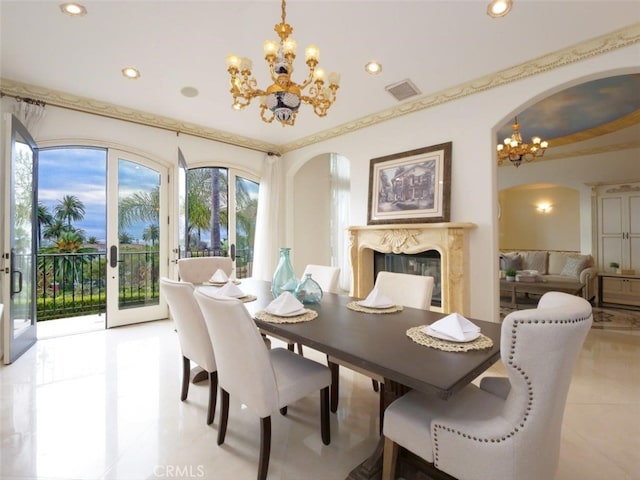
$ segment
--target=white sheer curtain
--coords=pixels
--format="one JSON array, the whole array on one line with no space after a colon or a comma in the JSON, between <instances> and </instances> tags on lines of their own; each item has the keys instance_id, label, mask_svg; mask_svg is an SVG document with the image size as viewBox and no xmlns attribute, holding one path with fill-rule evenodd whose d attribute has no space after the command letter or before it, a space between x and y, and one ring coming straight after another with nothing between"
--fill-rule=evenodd
<instances>
[{"instance_id":1,"label":"white sheer curtain","mask_svg":"<svg viewBox=\"0 0 640 480\"><path fill-rule=\"evenodd\" d=\"M279 158L275 155L267 155L263 163L263 171L260 180L256 226L254 254L253 277L258 279L270 281L274 272L278 258L280 224L281 198L282 193L280 165Z\"/></svg>"},{"instance_id":2,"label":"white sheer curtain","mask_svg":"<svg viewBox=\"0 0 640 480\"><path fill-rule=\"evenodd\" d=\"M14 107L14 114L29 132L32 136L36 136L40 121L45 117L45 103L34 99L17 97L15 106Z\"/></svg>"},{"instance_id":3,"label":"white sheer curtain","mask_svg":"<svg viewBox=\"0 0 640 480\"><path fill-rule=\"evenodd\" d=\"M341 268L339 285L341 290L349 291L351 286L351 269L349 255L349 241L347 229L350 221L350 162L346 157L336 154L331 154L330 161L330 177L331 205L330 219L331 243L331 264Z\"/></svg>"}]
</instances>

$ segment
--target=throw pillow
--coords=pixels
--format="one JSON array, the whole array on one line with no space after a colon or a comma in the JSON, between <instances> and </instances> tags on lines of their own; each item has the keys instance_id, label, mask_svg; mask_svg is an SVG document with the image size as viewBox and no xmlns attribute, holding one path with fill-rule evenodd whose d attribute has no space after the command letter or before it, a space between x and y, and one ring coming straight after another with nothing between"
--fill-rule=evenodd
<instances>
[{"instance_id":1,"label":"throw pillow","mask_svg":"<svg viewBox=\"0 0 640 480\"><path fill-rule=\"evenodd\" d=\"M561 272L561 275L574 277L577 279L579 279L580 274L587 266L589 259L585 256L569 256L566 261L565 265Z\"/></svg>"},{"instance_id":2,"label":"throw pillow","mask_svg":"<svg viewBox=\"0 0 640 480\"><path fill-rule=\"evenodd\" d=\"M550 251L548 259L548 269L547 273L551 275L560 275L563 268L566 263L567 258L570 256L576 256L563 252L558 252Z\"/></svg>"},{"instance_id":3,"label":"throw pillow","mask_svg":"<svg viewBox=\"0 0 640 480\"><path fill-rule=\"evenodd\" d=\"M515 253L516 254L502 254L500 258L500 269L503 270L515 269L516 270L521 270L522 264L522 258L519 254Z\"/></svg>"},{"instance_id":4,"label":"throw pillow","mask_svg":"<svg viewBox=\"0 0 640 480\"><path fill-rule=\"evenodd\" d=\"M548 251L530 251L525 253L523 265L525 270L534 270L543 275L547 273L547 261Z\"/></svg>"}]
</instances>

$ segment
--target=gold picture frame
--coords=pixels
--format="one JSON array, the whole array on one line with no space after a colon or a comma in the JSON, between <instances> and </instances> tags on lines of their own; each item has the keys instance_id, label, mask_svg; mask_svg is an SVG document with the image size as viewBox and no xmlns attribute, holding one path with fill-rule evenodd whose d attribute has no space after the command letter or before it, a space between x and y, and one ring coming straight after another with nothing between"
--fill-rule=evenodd
<instances>
[{"instance_id":1,"label":"gold picture frame","mask_svg":"<svg viewBox=\"0 0 640 480\"><path fill-rule=\"evenodd\" d=\"M368 201L368 225L399 223L425 223L448 222L450 215L451 167L452 142L440 144L376 158L370 160L369 196Z\"/></svg>"}]
</instances>

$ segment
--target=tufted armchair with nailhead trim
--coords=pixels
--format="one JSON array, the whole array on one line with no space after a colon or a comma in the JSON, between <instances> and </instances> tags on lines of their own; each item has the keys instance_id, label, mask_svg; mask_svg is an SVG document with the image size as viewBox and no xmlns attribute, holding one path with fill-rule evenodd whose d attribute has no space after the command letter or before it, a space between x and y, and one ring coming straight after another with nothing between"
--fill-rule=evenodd
<instances>
[{"instance_id":1,"label":"tufted armchair with nailhead trim","mask_svg":"<svg viewBox=\"0 0 640 480\"><path fill-rule=\"evenodd\" d=\"M557 470L563 414L574 365L592 322L591 304L579 297L559 292L548 292L541 298L536 309L516 311L504 318L501 333L501 357L509 378L483 377L479 388L471 384L447 400L413 390L391 404L385 412L384 424L385 448L384 452L383 479L394 479L398 446L403 447L431 463L438 469L460 480L551 480Z\"/></svg>"}]
</instances>

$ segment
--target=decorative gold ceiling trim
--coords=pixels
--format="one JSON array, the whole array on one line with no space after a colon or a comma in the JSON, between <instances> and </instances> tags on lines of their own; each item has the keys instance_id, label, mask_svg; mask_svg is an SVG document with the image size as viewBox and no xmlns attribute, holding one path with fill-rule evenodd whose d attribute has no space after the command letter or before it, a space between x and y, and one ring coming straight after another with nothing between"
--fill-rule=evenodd
<instances>
[{"instance_id":1,"label":"decorative gold ceiling trim","mask_svg":"<svg viewBox=\"0 0 640 480\"><path fill-rule=\"evenodd\" d=\"M237 135L182 121L96 100L46 88L22 83L0 77L0 92L6 96L27 98L42 101L49 105L105 117L153 127L202 138L263 152L275 152L279 150L278 146L247 137Z\"/></svg>"},{"instance_id":2,"label":"decorative gold ceiling trim","mask_svg":"<svg viewBox=\"0 0 640 480\"><path fill-rule=\"evenodd\" d=\"M637 110L618 119L603 125L579 132L566 136L548 140L555 147L584 141L602 135L608 134L634 125L640 123L640 110Z\"/></svg>"},{"instance_id":3,"label":"decorative gold ceiling trim","mask_svg":"<svg viewBox=\"0 0 640 480\"><path fill-rule=\"evenodd\" d=\"M540 159L536 159L534 163L553 160L576 157L582 157L590 155L605 153L609 153L626 150L637 148L640 148L640 140L638 141L628 142L596 147L591 148L579 149L569 151L550 155L546 155Z\"/></svg>"},{"instance_id":4,"label":"decorative gold ceiling trim","mask_svg":"<svg viewBox=\"0 0 640 480\"><path fill-rule=\"evenodd\" d=\"M328 129L283 145L281 151L284 153L380 123L395 118L429 108L487 90L498 87L535 75L640 42L640 22L579 44L548 54L544 55L532 60L509 68L430 95L423 96L414 101L399 105L366 117Z\"/></svg>"}]
</instances>

